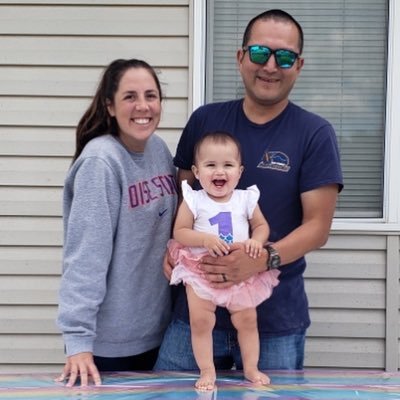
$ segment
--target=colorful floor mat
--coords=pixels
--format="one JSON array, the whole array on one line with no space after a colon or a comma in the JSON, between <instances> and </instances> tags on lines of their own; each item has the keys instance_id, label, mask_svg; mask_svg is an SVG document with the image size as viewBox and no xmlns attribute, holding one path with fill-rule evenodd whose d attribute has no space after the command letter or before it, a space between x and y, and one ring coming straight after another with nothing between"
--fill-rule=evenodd
<instances>
[{"instance_id":1,"label":"colorful floor mat","mask_svg":"<svg viewBox=\"0 0 400 400\"><path fill-rule=\"evenodd\" d=\"M400 400L400 373L387 373L380 371L344 370L308 370L304 371L268 371L272 382L270 386L256 387L244 380L242 374L238 372L218 372L217 387L213 392L197 392L193 386L198 374L188 373L116 373L103 375L103 386L83 388L76 386L68 389L61 384L54 382L55 375L34 374L30 375L20 374L0 374L0 399L8 399L107 400L123 400L127 399L144 400L157 399L214 400L236 399L253 400L269 399L302 400L358 400L362 399L369 400L391 400L395 399Z\"/></svg>"}]
</instances>

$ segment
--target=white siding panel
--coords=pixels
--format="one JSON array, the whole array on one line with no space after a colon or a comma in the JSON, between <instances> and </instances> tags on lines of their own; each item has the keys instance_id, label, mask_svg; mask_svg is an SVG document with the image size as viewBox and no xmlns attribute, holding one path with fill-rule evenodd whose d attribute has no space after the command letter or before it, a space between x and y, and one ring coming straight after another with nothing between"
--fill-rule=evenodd
<instances>
[{"instance_id":1,"label":"white siding panel","mask_svg":"<svg viewBox=\"0 0 400 400\"><path fill-rule=\"evenodd\" d=\"M0 320L3 322L0 325L0 334L49 334L49 333L58 334L59 332L55 322L57 313L57 306L39 305L41 306L29 306L25 305L21 306L12 306L0 305Z\"/></svg>"},{"instance_id":2,"label":"white siding panel","mask_svg":"<svg viewBox=\"0 0 400 400\"><path fill-rule=\"evenodd\" d=\"M189 0L100 0L95 2L72 0L28 0L23 2L13 0L0 3L0 303L0 372L60 371L64 360L62 339L55 325L56 307L62 260L62 188L75 148L75 127L94 93L105 65L117 58L142 58L155 67L161 82L164 97L161 123L157 133L164 138L173 154L182 129L187 119L190 84L189 71Z\"/></svg>"},{"instance_id":3,"label":"white siding panel","mask_svg":"<svg viewBox=\"0 0 400 400\"><path fill-rule=\"evenodd\" d=\"M7 65L20 65L77 66L103 66L118 58L139 58L144 59L155 67L188 67L187 55L188 41L186 37L161 37L157 38L143 37L138 38L134 37L104 37L100 38L96 37L52 37L42 36L38 37L24 36L0 36L0 64Z\"/></svg>"},{"instance_id":4,"label":"white siding panel","mask_svg":"<svg viewBox=\"0 0 400 400\"><path fill-rule=\"evenodd\" d=\"M49 373L53 373L55 379L61 373L62 369L62 365L59 364L63 361L60 360L58 364L27 364L23 363L15 364L6 364L4 363L0 364L0 373L7 374L22 374L43 373L47 374ZM29 396L29 392L27 389L27 396Z\"/></svg>"},{"instance_id":5,"label":"white siding panel","mask_svg":"<svg viewBox=\"0 0 400 400\"><path fill-rule=\"evenodd\" d=\"M0 185L42 186L62 186L64 182L65 176L70 165L71 161L69 158L52 158L26 157L22 158L12 157L0 157Z\"/></svg>"},{"instance_id":6,"label":"white siding panel","mask_svg":"<svg viewBox=\"0 0 400 400\"><path fill-rule=\"evenodd\" d=\"M186 99L167 99L162 102L162 112L161 119L159 127L162 129L167 128L182 129L185 125L188 117L187 113L188 103Z\"/></svg>"},{"instance_id":7,"label":"white siding panel","mask_svg":"<svg viewBox=\"0 0 400 400\"><path fill-rule=\"evenodd\" d=\"M75 150L75 127L66 128L60 127L13 127L9 126L5 127L0 127L0 155L19 156L68 156L68 162L72 161L72 156ZM166 129L161 127L157 130L157 134L165 140L172 153L175 154L176 145L180 136L182 128L172 129Z\"/></svg>"},{"instance_id":8,"label":"white siding panel","mask_svg":"<svg viewBox=\"0 0 400 400\"><path fill-rule=\"evenodd\" d=\"M1 363L8 364L16 364L20 363L25 364L43 364L62 363L64 360L62 338L58 335L0 335L0 357Z\"/></svg>"},{"instance_id":9,"label":"white siding panel","mask_svg":"<svg viewBox=\"0 0 400 400\"><path fill-rule=\"evenodd\" d=\"M36 126L72 127L76 126L83 113L89 105L89 99L59 98L44 97L39 99L35 98L9 97L0 97L0 108L2 112L1 122L3 125L26 126L38 125ZM162 128L179 128L183 127L187 118L187 100L181 99L167 99L162 103L163 111L160 126Z\"/></svg>"},{"instance_id":10,"label":"white siding panel","mask_svg":"<svg viewBox=\"0 0 400 400\"><path fill-rule=\"evenodd\" d=\"M5 275L33 275L37 276L44 275L60 275L62 262L62 246L57 247L11 246L0 246L0 257L1 273Z\"/></svg>"},{"instance_id":11,"label":"white siding panel","mask_svg":"<svg viewBox=\"0 0 400 400\"><path fill-rule=\"evenodd\" d=\"M384 279L386 276L386 255L385 251L378 251L369 249L355 250L334 249L336 250L321 249L313 252L307 255L307 267L305 277L312 278L318 277L323 278L338 278L361 279Z\"/></svg>"},{"instance_id":12,"label":"white siding panel","mask_svg":"<svg viewBox=\"0 0 400 400\"><path fill-rule=\"evenodd\" d=\"M324 249L328 249L353 250L361 250L365 251L374 250L386 250L387 245L386 242L386 235L369 234L371 235L359 234L346 234L338 232L338 234L332 235L329 238L328 243L324 247Z\"/></svg>"},{"instance_id":13,"label":"white siding panel","mask_svg":"<svg viewBox=\"0 0 400 400\"><path fill-rule=\"evenodd\" d=\"M0 97L0 105L2 109L2 125L27 126L68 126L75 127L84 111L89 105L89 99L57 98L44 97L40 98L26 97Z\"/></svg>"},{"instance_id":14,"label":"white siding panel","mask_svg":"<svg viewBox=\"0 0 400 400\"><path fill-rule=\"evenodd\" d=\"M169 69L166 68L162 69L157 69L158 77L160 81L162 88L163 94L165 98L182 98L187 99L189 94L189 84L187 70L183 69Z\"/></svg>"},{"instance_id":15,"label":"white siding panel","mask_svg":"<svg viewBox=\"0 0 400 400\"><path fill-rule=\"evenodd\" d=\"M172 155L176 155L176 150L177 144L182 132L182 129L174 129L176 130L168 129L160 129L156 131L158 135L163 138L163 139L166 143Z\"/></svg>"},{"instance_id":16,"label":"white siding panel","mask_svg":"<svg viewBox=\"0 0 400 400\"><path fill-rule=\"evenodd\" d=\"M0 66L0 94L5 96L9 95L32 96L71 96L75 97L82 96L92 96L95 92L97 84L100 79L103 68L96 67L92 68L88 67L83 68L77 67L73 68L63 67L19 66Z\"/></svg>"},{"instance_id":17,"label":"white siding panel","mask_svg":"<svg viewBox=\"0 0 400 400\"><path fill-rule=\"evenodd\" d=\"M386 318L387 274L387 240L386 235L335 234L330 237L328 242L322 249L314 251L307 256L307 268L305 274L305 285L309 300L311 325L307 332L305 367L385 368L385 359L384 354L387 322ZM396 293L397 302L400 294Z\"/></svg>"},{"instance_id":18,"label":"white siding panel","mask_svg":"<svg viewBox=\"0 0 400 400\"><path fill-rule=\"evenodd\" d=\"M331 279L327 280L315 279L308 279L306 282L306 289L309 299L310 306L314 308L338 308L361 309L385 309L385 281L370 281L343 279L344 280Z\"/></svg>"},{"instance_id":19,"label":"white siding panel","mask_svg":"<svg viewBox=\"0 0 400 400\"><path fill-rule=\"evenodd\" d=\"M77 36L92 35L110 36L121 35L156 36L188 36L188 9L181 7L164 7L156 12L154 7L120 7L115 5L102 7L95 4L88 6L80 6L77 10L76 6L63 5L58 7L46 6L37 7L33 6L21 6L17 8L6 5L0 5L0 33L7 34L30 34L77 35Z\"/></svg>"},{"instance_id":20,"label":"white siding panel","mask_svg":"<svg viewBox=\"0 0 400 400\"><path fill-rule=\"evenodd\" d=\"M0 304L5 305L57 305L59 281L59 276L0 276Z\"/></svg>"},{"instance_id":21,"label":"white siding panel","mask_svg":"<svg viewBox=\"0 0 400 400\"><path fill-rule=\"evenodd\" d=\"M313 308L310 313L312 323L307 332L308 337L347 337L370 338L385 338L385 315L381 310L363 309L317 309Z\"/></svg>"},{"instance_id":22,"label":"white siding panel","mask_svg":"<svg viewBox=\"0 0 400 400\"><path fill-rule=\"evenodd\" d=\"M0 187L0 208L2 216L62 216L62 188L47 188L43 187L39 188L15 187Z\"/></svg>"},{"instance_id":23,"label":"white siding panel","mask_svg":"<svg viewBox=\"0 0 400 400\"><path fill-rule=\"evenodd\" d=\"M72 156L75 149L75 127L66 128L60 127L24 127L0 126L0 155L42 156Z\"/></svg>"},{"instance_id":24,"label":"white siding panel","mask_svg":"<svg viewBox=\"0 0 400 400\"><path fill-rule=\"evenodd\" d=\"M366 339L346 339L342 338L338 339L332 338L310 338L306 343L306 349L305 364L310 367L336 367L340 368L344 366L347 368L371 368L380 369L384 368L384 340Z\"/></svg>"},{"instance_id":25,"label":"white siding panel","mask_svg":"<svg viewBox=\"0 0 400 400\"><path fill-rule=\"evenodd\" d=\"M75 68L61 67L21 66L0 66L0 95L7 96L37 96L76 97L80 96L89 97L94 94L104 68L94 67L73 67ZM158 77L159 77L165 97L173 98L187 98L188 94L188 78L186 69L172 68L157 68Z\"/></svg>"},{"instance_id":26,"label":"white siding panel","mask_svg":"<svg viewBox=\"0 0 400 400\"><path fill-rule=\"evenodd\" d=\"M177 5L183 5L187 6L190 0L96 0L96 5L118 5L141 6L145 5L147 6L152 5L156 6ZM33 4L40 5L44 4L61 5L69 4L70 5L93 5L93 0L88 0L84 1L80 0L26 0L23 1L19 0L7 0L6 3L9 4L21 5L22 4Z\"/></svg>"},{"instance_id":27,"label":"white siding panel","mask_svg":"<svg viewBox=\"0 0 400 400\"><path fill-rule=\"evenodd\" d=\"M63 238L62 231L62 218L40 217L0 217L0 246L58 246L62 245Z\"/></svg>"}]
</instances>

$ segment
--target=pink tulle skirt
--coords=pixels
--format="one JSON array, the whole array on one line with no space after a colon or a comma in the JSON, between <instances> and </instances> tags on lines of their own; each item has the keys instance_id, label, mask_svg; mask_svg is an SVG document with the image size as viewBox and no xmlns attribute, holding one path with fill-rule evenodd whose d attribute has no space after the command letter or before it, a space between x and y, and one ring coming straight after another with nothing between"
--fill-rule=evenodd
<instances>
[{"instance_id":1,"label":"pink tulle skirt","mask_svg":"<svg viewBox=\"0 0 400 400\"><path fill-rule=\"evenodd\" d=\"M279 284L278 277L281 271L277 270L266 271L253 276L247 280L239 284L234 285L228 288L224 288L218 289L210 287L208 281L202 277L202 272L199 268L200 261L208 252L195 253L188 248L183 246L175 240L168 241L168 248L171 256L175 262L175 266L172 273L170 284L176 285L182 282L191 286L199 298L210 301L219 306L225 307L230 310L235 311L250 308L254 308L262 302L271 296L273 288Z\"/></svg>"}]
</instances>

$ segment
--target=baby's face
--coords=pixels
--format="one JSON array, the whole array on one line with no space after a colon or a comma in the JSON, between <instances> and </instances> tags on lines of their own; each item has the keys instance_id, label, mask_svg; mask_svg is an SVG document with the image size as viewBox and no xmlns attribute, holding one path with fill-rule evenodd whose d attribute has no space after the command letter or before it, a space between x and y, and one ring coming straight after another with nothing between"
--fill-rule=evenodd
<instances>
[{"instance_id":1,"label":"baby's face","mask_svg":"<svg viewBox=\"0 0 400 400\"><path fill-rule=\"evenodd\" d=\"M229 141L225 143L217 143L213 141L206 141L201 145L196 158L196 164L193 168L194 175L200 182L201 186L209 195L214 201L224 202L229 200L240 179L243 169L241 162L239 151L235 143Z\"/></svg>"}]
</instances>

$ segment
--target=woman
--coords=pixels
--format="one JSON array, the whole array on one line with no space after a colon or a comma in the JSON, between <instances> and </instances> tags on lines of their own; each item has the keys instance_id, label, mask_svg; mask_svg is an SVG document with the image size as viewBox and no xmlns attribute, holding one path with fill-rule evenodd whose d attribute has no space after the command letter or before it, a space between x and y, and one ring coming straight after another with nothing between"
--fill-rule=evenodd
<instances>
[{"instance_id":1,"label":"woman","mask_svg":"<svg viewBox=\"0 0 400 400\"><path fill-rule=\"evenodd\" d=\"M67 360L62 373L56 380L67 381L67 386L73 386L79 376L82 386L87 386L90 375L96 385L102 384L99 371L150 370L155 362L162 337L170 316L170 295L168 283L162 273L162 263L177 203L177 194L174 169L171 155L164 141L154 133L160 121L162 93L158 77L150 65L142 60L115 60L106 68L92 102L78 124L76 135L76 152L64 185L64 254L57 323L63 335Z\"/></svg>"}]
</instances>

